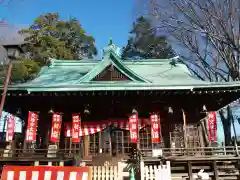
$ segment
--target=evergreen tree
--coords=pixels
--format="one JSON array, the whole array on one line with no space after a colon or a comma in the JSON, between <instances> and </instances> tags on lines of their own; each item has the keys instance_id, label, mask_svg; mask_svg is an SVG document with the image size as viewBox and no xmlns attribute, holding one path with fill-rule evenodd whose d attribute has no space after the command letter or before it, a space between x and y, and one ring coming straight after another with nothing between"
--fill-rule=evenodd
<instances>
[{"instance_id":1,"label":"evergreen tree","mask_svg":"<svg viewBox=\"0 0 240 180\"><path fill-rule=\"evenodd\" d=\"M77 19L71 17L68 21L61 20L58 13L48 13L39 16L35 19L30 27L26 29L22 29L19 33L25 37L25 44L21 47L25 53L22 57L19 57L12 62L13 64L11 79L11 83L20 83L32 79L37 75L39 71L42 66L47 65L49 58L63 59L65 60L70 59L74 59L93 58L93 56L97 54L97 50L95 45L95 41L93 37L86 34L86 33ZM8 66L4 65L0 67L0 84L3 84L7 70Z\"/></svg>"},{"instance_id":2,"label":"evergreen tree","mask_svg":"<svg viewBox=\"0 0 240 180\"><path fill-rule=\"evenodd\" d=\"M167 40L165 36L161 36L157 35L155 31L153 30L152 29L150 21L142 16L137 19L135 23L133 23L133 27L131 31L130 32L130 37L127 44L123 49L122 56L123 59L139 59L137 58L146 59L161 59L170 58L174 56L174 52L172 48L167 42Z\"/></svg>"}]
</instances>

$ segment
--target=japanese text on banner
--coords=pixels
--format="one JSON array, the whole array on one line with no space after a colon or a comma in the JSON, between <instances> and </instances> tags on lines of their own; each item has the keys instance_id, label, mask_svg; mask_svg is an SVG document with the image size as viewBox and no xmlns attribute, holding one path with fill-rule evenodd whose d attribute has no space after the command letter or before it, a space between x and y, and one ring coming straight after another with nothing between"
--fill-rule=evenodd
<instances>
[{"instance_id":1,"label":"japanese text on banner","mask_svg":"<svg viewBox=\"0 0 240 180\"><path fill-rule=\"evenodd\" d=\"M57 113L53 113L52 118L52 126L50 139L52 143L53 142L54 143L59 142L60 135L61 129L62 116L61 115Z\"/></svg>"},{"instance_id":2,"label":"japanese text on banner","mask_svg":"<svg viewBox=\"0 0 240 180\"><path fill-rule=\"evenodd\" d=\"M151 131L152 139L152 143L159 143L161 142L160 129L161 131L160 124L160 119L158 115L157 114L153 114L150 116L151 124Z\"/></svg>"},{"instance_id":3,"label":"japanese text on banner","mask_svg":"<svg viewBox=\"0 0 240 180\"><path fill-rule=\"evenodd\" d=\"M73 114L72 117L72 142L75 143L79 143L80 141L80 137L79 135L81 124L80 120L80 116L77 114Z\"/></svg>"},{"instance_id":4,"label":"japanese text on banner","mask_svg":"<svg viewBox=\"0 0 240 180\"><path fill-rule=\"evenodd\" d=\"M15 124L15 120L14 116L10 115L7 117L7 127L6 138L6 142L11 142L13 140L14 132Z\"/></svg>"},{"instance_id":5,"label":"japanese text on banner","mask_svg":"<svg viewBox=\"0 0 240 180\"><path fill-rule=\"evenodd\" d=\"M138 115L136 114L134 114L129 117L129 122L130 138L130 142L133 143L137 143L138 141Z\"/></svg>"},{"instance_id":6,"label":"japanese text on banner","mask_svg":"<svg viewBox=\"0 0 240 180\"><path fill-rule=\"evenodd\" d=\"M25 141L28 142L32 142L36 141L37 126L38 120L38 114L34 112L30 112L29 110L28 117L28 123L26 133Z\"/></svg>"},{"instance_id":7,"label":"japanese text on banner","mask_svg":"<svg viewBox=\"0 0 240 180\"><path fill-rule=\"evenodd\" d=\"M208 126L209 140L210 142L214 142L217 141L217 123L216 112L209 112L208 115Z\"/></svg>"}]
</instances>

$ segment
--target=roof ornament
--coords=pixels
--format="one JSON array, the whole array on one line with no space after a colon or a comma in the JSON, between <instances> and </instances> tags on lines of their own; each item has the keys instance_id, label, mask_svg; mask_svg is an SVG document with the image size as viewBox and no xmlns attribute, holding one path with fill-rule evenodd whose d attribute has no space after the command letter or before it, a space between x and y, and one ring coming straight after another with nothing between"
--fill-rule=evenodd
<instances>
[{"instance_id":1,"label":"roof ornament","mask_svg":"<svg viewBox=\"0 0 240 180\"><path fill-rule=\"evenodd\" d=\"M52 66L54 63L55 59L51 58L50 57L47 61L47 63L48 67Z\"/></svg>"},{"instance_id":2,"label":"roof ornament","mask_svg":"<svg viewBox=\"0 0 240 180\"><path fill-rule=\"evenodd\" d=\"M111 37L108 45L110 47L108 48L113 48L115 51L116 47L113 43L113 41Z\"/></svg>"},{"instance_id":3,"label":"roof ornament","mask_svg":"<svg viewBox=\"0 0 240 180\"><path fill-rule=\"evenodd\" d=\"M113 45L113 41L111 37L108 45L110 46Z\"/></svg>"},{"instance_id":4,"label":"roof ornament","mask_svg":"<svg viewBox=\"0 0 240 180\"><path fill-rule=\"evenodd\" d=\"M173 66L176 67L177 61L179 58L179 56L178 56L171 58L170 66L171 65Z\"/></svg>"}]
</instances>

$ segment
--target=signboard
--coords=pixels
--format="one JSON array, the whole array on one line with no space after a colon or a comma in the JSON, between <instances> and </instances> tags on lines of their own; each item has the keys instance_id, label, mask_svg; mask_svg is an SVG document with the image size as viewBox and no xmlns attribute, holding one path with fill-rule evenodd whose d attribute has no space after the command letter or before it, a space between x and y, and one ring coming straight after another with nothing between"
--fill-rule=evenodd
<instances>
[{"instance_id":1,"label":"signboard","mask_svg":"<svg viewBox=\"0 0 240 180\"><path fill-rule=\"evenodd\" d=\"M151 129L152 143L159 143L161 142L161 138L160 131L161 130L160 125L160 119L159 115L155 114L152 114L150 117L151 125Z\"/></svg>"},{"instance_id":2,"label":"signboard","mask_svg":"<svg viewBox=\"0 0 240 180\"><path fill-rule=\"evenodd\" d=\"M138 141L138 115L136 114L132 114L129 118L129 122L130 138L130 142L133 143L137 143Z\"/></svg>"},{"instance_id":3,"label":"signboard","mask_svg":"<svg viewBox=\"0 0 240 180\"><path fill-rule=\"evenodd\" d=\"M30 112L29 110L28 117L28 123L26 132L25 141L26 142L35 142L36 140L37 127L38 119L38 114L34 112Z\"/></svg>"},{"instance_id":4,"label":"signboard","mask_svg":"<svg viewBox=\"0 0 240 180\"><path fill-rule=\"evenodd\" d=\"M152 149L152 157L162 157L163 153L162 154L162 149L156 148L158 149Z\"/></svg>"},{"instance_id":5,"label":"signboard","mask_svg":"<svg viewBox=\"0 0 240 180\"><path fill-rule=\"evenodd\" d=\"M11 142L13 140L15 125L15 119L13 115L9 115L7 118L7 125L6 138L6 142Z\"/></svg>"},{"instance_id":6,"label":"signboard","mask_svg":"<svg viewBox=\"0 0 240 180\"><path fill-rule=\"evenodd\" d=\"M80 118L79 114L73 114L72 117L72 142L75 143L79 143L80 141L80 133L79 135L81 125Z\"/></svg>"},{"instance_id":7,"label":"signboard","mask_svg":"<svg viewBox=\"0 0 240 180\"><path fill-rule=\"evenodd\" d=\"M50 145L49 144L48 149L47 157L51 158L56 157L57 153L57 149L58 149L57 145Z\"/></svg>"},{"instance_id":8,"label":"signboard","mask_svg":"<svg viewBox=\"0 0 240 180\"><path fill-rule=\"evenodd\" d=\"M52 126L50 138L50 141L54 143L59 142L60 136L61 127L62 117L59 113L53 113L52 118Z\"/></svg>"}]
</instances>

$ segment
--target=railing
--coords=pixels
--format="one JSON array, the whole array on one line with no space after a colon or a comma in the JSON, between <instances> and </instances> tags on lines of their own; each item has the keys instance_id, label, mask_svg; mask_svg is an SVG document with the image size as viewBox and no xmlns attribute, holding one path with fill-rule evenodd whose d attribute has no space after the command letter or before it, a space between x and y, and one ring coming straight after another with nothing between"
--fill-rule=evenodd
<instances>
[{"instance_id":1,"label":"railing","mask_svg":"<svg viewBox=\"0 0 240 180\"><path fill-rule=\"evenodd\" d=\"M15 150L7 149L0 149L0 158L3 159L24 159L28 158L35 159L47 158L56 159L73 159L74 156L79 155L81 156L81 151L80 153L79 149L61 149L55 150L57 149L52 150L44 149L13 149Z\"/></svg>"},{"instance_id":2,"label":"railing","mask_svg":"<svg viewBox=\"0 0 240 180\"><path fill-rule=\"evenodd\" d=\"M19 159L29 158L34 159L49 158L54 159L52 158L59 159L72 159L76 156L78 156L83 157L83 153L78 149L56 149L52 150L44 149L26 149L28 150L20 149L9 150L5 149L0 149L0 159L6 159L10 158ZM163 148L161 149L161 153L163 157L217 157L231 157L238 155L236 148L237 147L230 146L226 146L228 147L207 147L185 148ZM151 157L153 156L152 149L141 149L145 158ZM238 150L240 153L240 146L238 146ZM125 155L125 158L127 154L121 154L119 156Z\"/></svg>"},{"instance_id":3,"label":"railing","mask_svg":"<svg viewBox=\"0 0 240 180\"><path fill-rule=\"evenodd\" d=\"M240 146L238 146L238 151L237 153L236 147L230 146L226 146L228 147L205 147L187 148L162 148L161 151L161 156L166 157L176 157L195 156L199 157L214 156L226 157L227 156L234 156L238 155L238 152L240 152ZM151 157L153 156L152 149L141 149L142 152L145 157Z\"/></svg>"}]
</instances>

